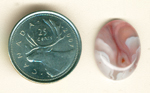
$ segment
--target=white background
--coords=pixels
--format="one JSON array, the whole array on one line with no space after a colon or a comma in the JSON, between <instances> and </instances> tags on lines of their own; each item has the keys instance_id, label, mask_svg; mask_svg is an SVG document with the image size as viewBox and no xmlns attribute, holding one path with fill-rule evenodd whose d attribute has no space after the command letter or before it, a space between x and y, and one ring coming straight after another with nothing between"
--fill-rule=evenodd
<instances>
[{"instance_id":1,"label":"white background","mask_svg":"<svg viewBox=\"0 0 150 93\"><path fill-rule=\"evenodd\" d=\"M0 0L0 93L150 93L150 0ZM56 82L52 83L44 84L32 82L26 79L19 75L12 65L9 58L8 53L8 39L11 31L15 24L23 17L28 14L38 10L52 10L60 13L64 15L70 19L74 23L78 30L80 34L82 41L82 54L78 64L74 70L66 77ZM123 19L129 23L135 28L139 35L141 44L141 55L138 66L131 76L123 80L119 81L113 81L108 79L102 74L98 68L94 58L94 45L96 36L98 32L103 25L110 20L116 18Z\"/></svg>"}]
</instances>

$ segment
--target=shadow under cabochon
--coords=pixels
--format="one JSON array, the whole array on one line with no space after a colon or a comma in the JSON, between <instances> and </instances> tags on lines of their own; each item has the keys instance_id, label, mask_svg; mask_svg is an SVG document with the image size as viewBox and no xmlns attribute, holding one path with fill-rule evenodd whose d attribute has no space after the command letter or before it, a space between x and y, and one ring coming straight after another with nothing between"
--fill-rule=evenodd
<instances>
[{"instance_id":1,"label":"shadow under cabochon","mask_svg":"<svg viewBox=\"0 0 150 93\"><path fill-rule=\"evenodd\" d=\"M140 41L137 33L135 29L128 23L122 20L113 20L109 22L102 27L97 36L95 44L95 55L98 66L102 73L107 77L114 80L120 80L125 78L129 76L135 69L137 65L140 55L140 49L141 51L140 45Z\"/></svg>"}]
</instances>

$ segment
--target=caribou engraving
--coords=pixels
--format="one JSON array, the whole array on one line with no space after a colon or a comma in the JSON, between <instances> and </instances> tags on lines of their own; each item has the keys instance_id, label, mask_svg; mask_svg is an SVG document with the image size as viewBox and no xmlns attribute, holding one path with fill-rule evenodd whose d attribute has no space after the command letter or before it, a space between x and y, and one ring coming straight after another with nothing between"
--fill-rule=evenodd
<instances>
[{"instance_id":1,"label":"caribou engraving","mask_svg":"<svg viewBox=\"0 0 150 93\"><path fill-rule=\"evenodd\" d=\"M60 27L61 26L56 26L56 24L51 20L50 19L48 20L43 19L44 23L50 28L53 34L54 37L55 35L56 39L52 44L43 46L39 45L29 34L25 35L27 36L25 37L30 46L32 46L32 47L29 51L25 53L26 55L26 59L30 62L37 62L41 63L47 67L49 68L47 69L46 67L45 70L48 76L49 75L51 77L53 77L59 74L60 71L57 69L53 67L51 62L48 62L51 60L46 60L45 57L46 54L51 52L52 50L53 52L53 48L54 46L65 38L65 36L61 36Z\"/></svg>"}]
</instances>

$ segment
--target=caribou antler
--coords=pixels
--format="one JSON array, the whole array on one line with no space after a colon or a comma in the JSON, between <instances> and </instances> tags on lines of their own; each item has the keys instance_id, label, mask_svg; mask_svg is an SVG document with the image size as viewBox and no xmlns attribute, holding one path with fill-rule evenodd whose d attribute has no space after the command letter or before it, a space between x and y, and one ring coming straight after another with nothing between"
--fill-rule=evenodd
<instances>
[{"instance_id":1,"label":"caribou antler","mask_svg":"<svg viewBox=\"0 0 150 93\"><path fill-rule=\"evenodd\" d=\"M62 38L59 36L61 35L60 32L60 25L58 28L55 23L49 19L47 22L45 19L42 20L51 28L54 35L57 36L58 39Z\"/></svg>"},{"instance_id":2,"label":"caribou antler","mask_svg":"<svg viewBox=\"0 0 150 93\"><path fill-rule=\"evenodd\" d=\"M29 34L28 33L26 38L25 36L26 40L34 47L39 45L33 40Z\"/></svg>"},{"instance_id":3,"label":"caribou antler","mask_svg":"<svg viewBox=\"0 0 150 93\"><path fill-rule=\"evenodd\" d=\"M43 20L45 24L46 23L50 28L51 30L52 28L52 33L53 33L56 38L57 36L57 38L56 42L53 43L49 45L45 46L41 46L36 43L31 37L28 33L26 39L34 48L30 50L30 51L26 53L26 55L30 54L32 51L42 48L51 48L52 47L65 38L65 36L63 37L61 37L60 30L60 25L58 28L56 25L53 21L49 20L47 22L44 18Z\"/></svg>"}]
</instances>

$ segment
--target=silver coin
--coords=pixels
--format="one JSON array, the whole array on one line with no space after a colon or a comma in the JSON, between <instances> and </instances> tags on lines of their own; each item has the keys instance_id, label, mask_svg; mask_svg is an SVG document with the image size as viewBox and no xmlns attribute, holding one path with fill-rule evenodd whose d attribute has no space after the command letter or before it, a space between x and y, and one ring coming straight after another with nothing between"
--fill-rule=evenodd
<instances>
[{"instance_id":1,"label":"silver coin","mask_svg":"<svg viewBox=\"0 0 150 93\"><path fill-rule=\"evenodd\" d=\"M29 79L38 82L43 82L43 83L56 81L63 78L71 72L78 62L80 57L81 51L81 41L80 36L76 28L71 21L64 16L58 13L50 11L39 11L30 14L21 19L16 25L13 29L11 35L10 34L9 44L8 49L9 47L9 54L12 62L14 66L20 73L20 74Z\"/></svg>"}]
</instances>

